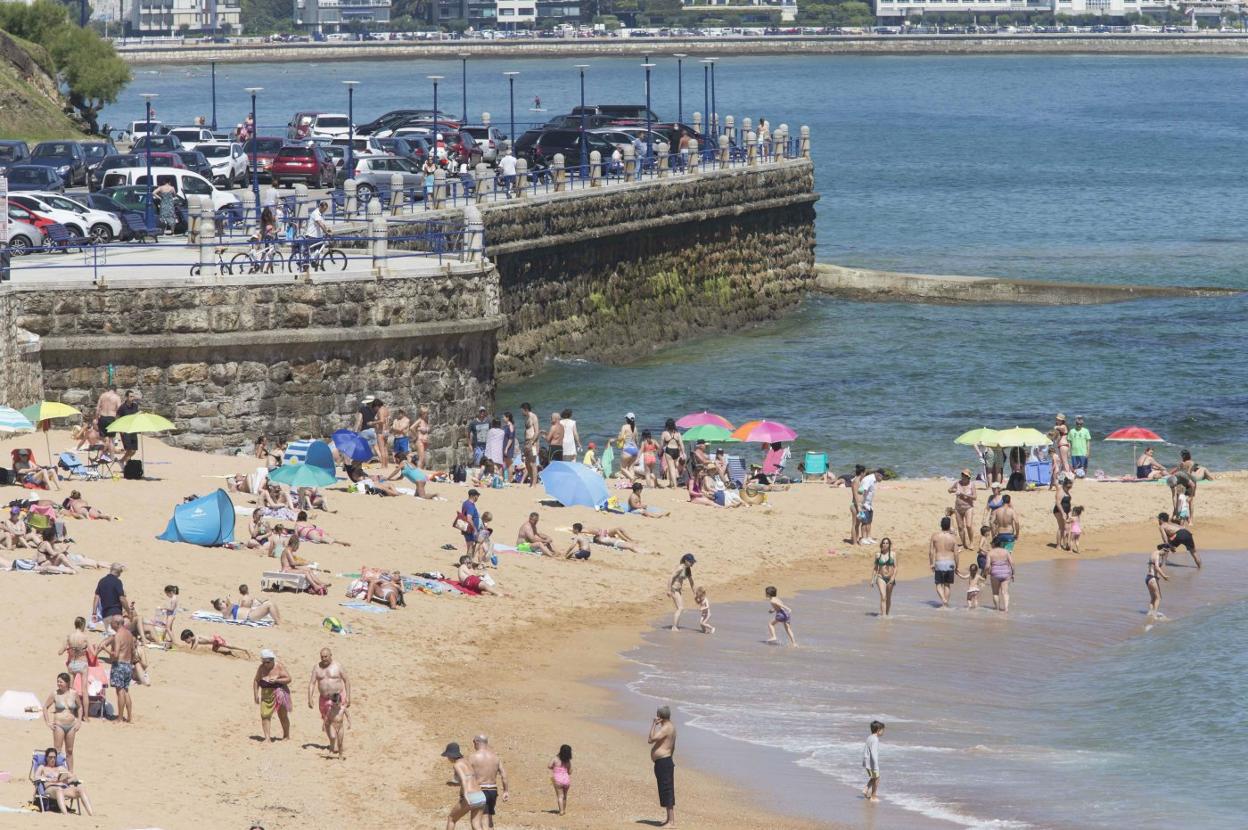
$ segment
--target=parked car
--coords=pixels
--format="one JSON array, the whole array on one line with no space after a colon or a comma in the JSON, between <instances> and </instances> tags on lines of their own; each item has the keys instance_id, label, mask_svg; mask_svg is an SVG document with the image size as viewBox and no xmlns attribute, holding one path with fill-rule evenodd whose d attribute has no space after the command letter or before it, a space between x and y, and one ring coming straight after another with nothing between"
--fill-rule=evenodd
<instances>
[{"instance_id":1,"label":"parked car","mask_svg":"<svg viewBox=\"0 0 1248 830\"><path fill-rule=\"evenodd\" d=\"M153 187L166 183L173 186L177 194L184 197L188 195L207 196L211 198L214 210L219 210L227 206L238 203L237 196L215 187L205 178L189 170L169 167L152 167ZM110 171L104 176L103 190L108 191L112 188L128 185L146 185L148 180L146 167L130 167Z\"/></svg>"},{"instance_id":2,"label":"parked car","mask_svg":"<svg viewBox=\"0 0 1248 830\"><path fill-rule=\"evenodd\" d=\"M109 196L98 192L89 194L76 201L81 201L89 208L96 211L104 212L119 218L126 212L131 212L131 210L119 202ZM134 236L123 222L121 231L116 238L120 241L127 241Z\"/></svg>"},{"instance_id":3,"label":"parked car","mask_svg":"<svg viewBox=\"0 0 1248 830\"><path fill-rule=\"evenodd\" d=\"M183 162L185 168L197 173L210 181L214 180L213 168L203 153L196 150L184 150L174 152Z\"/></svg>"},{"instance_id":4,"label":"parked car","mask_svg":"<svg viewBox=\"0 0 1248 830\"><path fill-rule=\"evenodd\" d=\"M345 148L351 143L354 156L361 156L379 154L386 154L380 143L381 139L372 137L363 137L357 136L352 139L344 138L333 139L330 146L337 146Z\"/></svg>"},{"instance_id":5,"label":"parked car","mask_svg":"<svg viewBox=\"0 0 1248 830\"><path fill-rule=\"evenodd\" d=\"M44 242L43 232L37 227L24 219L29 213L14 205L10 205L9 212L8 231L9 235L8 244L11 253L16 256L24 255L34 248L42 246Z\"/></svg>"},{"instance_id":6,"label":"parked car","mask_svg":"<svg viewBox=\"0 0 1248 830\"><path fill-rule=\"evenodd\" d=\"M0 174L4 174L11 167L18 164L28 163L30 156L30 152L26 142L18 140L1 140L0 145Z\"/></svg>"},{"instance_id":7,"label":"parked car","mask_svg":"<svg viewBox=\"0 0 1248 830\"><path fill-rule=\"evenodd\" d=\"M580 129L583 124L585 129L593 129L612 125L618 120L612 116L586 114L583 122L581 115L566 114L552 117L543 125L543 129Z\"/></svg>"},{"instance_id":8,"label":"parked car","mask_svg":"<svg viewBox=\"0 0 1248 830\"><path fill-rule=\"evenodd\" d=\"M290 182L300 181L311 187L330 187L335 179L336 168L332 160L317 146L286 145L278 150L270 167L270 177L276 187L281 187Z\"/></svg>"},{"instance_id":9,"label":"parked car","mask_svg":"<svg viewBox=\"0 0 1248 830\"><path fill-rule=\"evenodd\" d=\"M418 136L411 136L407 137L390 137L373 139L373 141L383 153L411 159L419 163L423 162L429 151L429 145L424 139Z\"/></svg>"},{"instance_id":10,"label":"parked car","mask_svg":"<svg viewBox=\"0 0 1248 830\"><path fill-rule=\"evenodd\" d=\"M314 116L309 127L309 136L327 136L331 138L346 137L352 133L350 121L346 114L338 113L321 113Z\"/></svg>"},{"instance_id":11,"label":"parked car","mask_svg":"<svg viewBox=\"0 0 1248 830\"><path fill-rule=\"evenodd\" d=\"M120 154L111 140L106 140L80 142L87 165L88 176L106 158Z\"/></svg>"},{"instance_id":12,"label":"parked car","mask_svg":"<svg viewBox=\"0 0 1248 830\"><path fill-rule=\"evenodd\" d=\"M642 104L627 105L623 104L600 104L573 107L571 111L572 115L579 116L582 112L588 115L598 115L607 116L618 119L634 119L644 121L648 119L655 122L662 120L655 113Z\"/></svg>"},{"instance_id":13,"label":"parked car","mask_svg":"<svg viewBox=\"0 0 1248 830\"><path fill-rule=\"evenodd\" d=\"M147 190L146 185L129 185L104 189L98 194L110 199L127 210L146 215L147 197ZM177 218L174 229L175 234L185 233L187 226L185 219L187 215L187 202L181 195L175 195L175 203ZM158 216L160 206L156 203L153 207L153 213Z\"/></svg>"},{"instance_id":14,"label":"parked car","mask_svg":"<svg viewBox=\"0 0 1248 830\"><path fill-rule=\"evenodd\" d=\"M152 135L163 135L166 129L161 121L153 119L150 122L146 120L132 121L128 132L133 142L148 134L149 126Z\"/></svg>"},{"instance_id":15,"label":"parked car","mask_svg":"<svg viewBox=\"0 0 1248 830\"><path fill-rule=\"evenodd\" d=\"M320 114L320 111L297 111L292 119L288 124L287 138L291 140L301 140L307 138L311 133L311 127L313 119Z\"/></svg>"},{"instance_id":16,"label":"parked car","mask_svg":"<svg viewBox=\"0 0 1248 830\"><path fill-rule=\"evenodd\" d=\"M93 240L106 243L120 235L123 224L117 217L105 212L94 210L80 202L60 194L38 192L26 194L14 194L10 196L11 201L28 208L34 213L45 216L66 227L73 236L80 237L90 236Z\"/></svg>"},{"instance_id":17,"label":"parked car","mask_svg":"<svg viewBox=\"0 0 1248 830\"><path fill-rule=\"evenodd\" d=\"M330 144L321 148L324 153L328 156L335 166L335 171L341 168L345 162L346 147Z\"/></svg>"},{"instance_id":18,"label":"parked car","mask_svg":"<svg viewBox=\"0 0 1248 830\"><path fill-rule=\"evenodd\" d=\"M410 159L387 155L360 156L356 159L354 172L352 176L357 182L357 194L362 197L371 196L380 189L390 190L393 173L402 174L404 189L415 188L423 198L424 177L418 165ZM347 177L347 171L339 171L335 180L335 187L341 188Z\"/></svg>"},{"instance_id":19,"label":"parked car","mask_svg":"<svg viewBox=\"0 0 1248 830\"><path fill-rule=\"evenodd\" d=\"M600 128L590 131L586 131L588 135L593 135L601 137L622 149L625 146L632 146L635 156L639 157L645 155L645 140L644 135L640 137L622 129L606 128ZM657 142L663 137L653 131L649 134L652 142ZM579 159L579 152L575 155Z\"/></svg>"},{"instance_id":20,"label":"parked car","mask_svg":"<svg viewBox=\"0 0 1248 830\"><path fill-rule=\"evenodd\" d=\"M224 142L214 141L203 143L197 146L197 151L203 154L211 167L211 180L219 186L229 189L240 183L245 183L249 177L249 162L242 145L237 142Z\"/></svg>"},{"instance_id":21,"label":"parked car","mask_svg":"<svg viewBox=\"0 0 1248 830\"><path fill-rule=\"evenodd\" d=\"M460 129L473 137L482 154L482 160L489 164L495 164L498 158L498 154L506 139L505 135L498 127L482 125L465 125Z\"/></svg>"},{"instance_id":22,"label":"parked car","mask_svg":"<svg viewBox=\"0 0 1248 830\"><path fill-rule=\"evenodd\" d=\"M579 129L558 129L554 130L532 130L524 134L516 143L514 150L517 158L524 158L531 168L550 166L556 154L563 154L566 165L571 166L579 163L581 148L580 141L581 133ZM598 151L604 161L610 158L615 148L611 142L590 132L585 132L586 153Z\"/></svg>"},{"instance_id":23,"label":"parked car","mask_svg":"<svg viewBox=\"0 0 1248 830\"><path fill-rule=\"evenodd\" d=\"M103 176L111 170L127 167L144 166L148 164L148 154L127 153L109 156L100 161L88 174L88 190L93 191L98 190L102 185ZM150 157L150 162L153 167L166 166L184 168L185 165L180 156L172 152L151 152Z\"/></svg>"},{"instance_id":24,"label":"parked car","mask_svg":"<svg viewBox=\"0 0 1248 830\"><path fill-rule=\"evenodd\" d=\"M285 143L284 139L277 137L270 137L260 136L247 140L242 147L249 163L249 172L253 166L261 179L269 178L269 169L275 156Z\"/></svg>"},{"instance_id":25,"label":"parked car","mask_svg":"<svg viewBox=\"0 0 1248 830\"><path fill-rule=\"evenodd\" d=\"M197 126L175 128L169 131L169 135L177 138L180 142L183 149L190 150L196 149L199 144L215 140L211 131L208 127Z\"/></svg>"},{"instance_id":26,"label":"parked car","mask_svg":"<svg viewBox=\"0 0 1248 830\"><path fill-rule=\"evenodd\" d=\"M64 192L65 186L64 181L54 168L33 164L24 164L11 167L8 172L8 182L10 191L39 191Z\"/></svg>"},{"instance_id":27,"label":"parked car","mask_svg":"<svg viewBox=\"0 0 1248 830\"><path fill-rule=\"evenodd\" d=\"M390 111L369 122L356 126L355 133L362 135L370 135L414 119L431 118L435 115L432 110L424 109L399 109Z\"/></svg>"},{"instance_id":28,"label":"parked car","mask_svg":"<svg viewBox=\"0 0 1248 830\"><path fill-rule=\"evenodd\" d=\"M181 140L175 135L146 135L132 143L131 152L142 153L149 150L153 151L172 152L182 149Z\"/></svg>"},{"instance_id":29,"label":"parked car","mask_svg":"<svg viewBox=\"0 0 1248 830\"><path fill-rule=\"evenodd\" d=\"M42 166L52 169L68 185L85 184L87 179L87 162L81 146L76 141L49 141L37 144L32 150L29 164Z\"/></svg>"}]
</instances>

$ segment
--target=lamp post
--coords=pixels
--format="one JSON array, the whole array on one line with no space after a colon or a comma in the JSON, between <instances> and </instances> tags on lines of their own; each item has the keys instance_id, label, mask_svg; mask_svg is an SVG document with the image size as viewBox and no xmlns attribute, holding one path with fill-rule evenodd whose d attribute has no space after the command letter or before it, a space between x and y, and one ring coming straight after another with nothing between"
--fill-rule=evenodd
<instances>
[{"instance_id":1,"label":"lamp post","mask_svg":"<svg viewBox=\"0 0 1248 830\"><path fill-rule=\"evenodd\" d=\"M580 86L580 132L579 143L581 152L580 171L581 176L587 176L588 170L588 156L585 129L586 129L585 96L585 70L590 66L586 64L579 64L574 66L579 70Z\"/></svg>"},{"instance_id":2,"label":"lamp post","mask_svg":"<svg viewBox=\"0 0 1248 830\"><path fill-rule=\"evenodd\" d=\"M515 119L514 96L514 78L520 73L517 71L509 71L503 73L508 79L509 87L510 131L508 141L508 150L514 150L515 136Z\"/></svg>"},{"instance_id":3,"label":"lamp post","mask_svg":"<svg viewBox=\"0 0 1248 830\"><path fill-rule=\"evenodd\" d=\"M148 230L152 229L155 225L151 157L151 140L152 100L160 96L154 93L145 93L140 95L145 101L146 125L145 132L146 144L145 149L146 171L146 201L145 220Z\"/></svg>"},{"instance_id":4,"label":"lamp post","mask_svg":"<svg viewBox=\"0 0 1248 830\"><path fill-rule=\"evenodd\" d=\"M711 62L709 58L705 58L700 61L703 65L704 69L704 108L703 112L704 120L702 125L704 130L709 130L710 97L709 96L709 74Z\"/></svg>"},{"instance_id":5,"label":"lamp post","mask_svg":"<svg viewBox=\"0 0 1248 830\"><path fill-rule=\"evenodd\" d=\"M433 148L436 161L437 145L439 134L438 83L445 76L437 75L430 75L426 77L432 81L433 87Z\"/></svg>"},{"instance_id":6,"label":"lamp post","mask_svg":"<svg viewBox=\"0 0 1248 830\"><path fill-rule=\"evenodd\" d=\"M652 119L650 107L651 103L651 70L655 64L645 63L641 65L645 70L646 104L646 121L647 125L646 138L646 162L652 157L652 136L651 129ZM641 169L644 169L644 163Z\"/></svg>"},{"instance_id":7,"label":"lamp post","mask_svg":"<svg viewBox=\"0 0 1248 830\"><path fill-rule=\"evenodd\" d=\"M688 55L685 53L674 53L674 57L676 57L678 62L678 114L677 123L683 123L683 59Z\"/></svg>"},{"instance_id":8,"label":"lamp post","mask_svg":"<svg viewBox=\"0 0 1248 830\"><path fill-rule=\"evenodd\" d=\"M461 61L461 72L462 102L461 123L465 123L468 121L467 114L468 110L467 105L467 60L471 53L461 52L457 54Z\"/></svg>"},{"instance_id":9,"label":"lamp post","mask_svg":"<svg viewBox=\"0 0 1248 830\"><path fill-rule=\"evenodd\" d=\"M217 116L216 93L216 61L211 61L211 84L212 106L212 114L211 129L215 132L217 129Z\"/></svg>"},{"instance_id":10,"label":"lamp post","mask_svg":"<svg viewBox=\"0 0 1248 830\"><path fill-rule=\"evenodd\" d=\"M707 123L711 123L713 128L712 133L717 143L718 140L718 130L719 124L717 114L717 107L715 89L715 66L719 58L714 57L706 59L710 62L710 109Z\"/></svg>"},{"instance_id":11,"label":"lamp post","mask_svg":"<svg viewBox=\"0 0 1248 830\"><path fill-rule=\"evenodd\" d=\"M352 80L341 82L348 88L348 142L345 153L344 174L344 180L353 177L354 171L354 160L353 156L354 138L353 99L354 88L361 82Z\"/></svg>"},{"instance_id":12,"label":"lamp post","mask_svg":"<svg viewBox=\"0 0 1248 830\"><path fill-rule=\"evenodd\" d=\"M258 148L258 120L256 114L256 102L257 94L262 91L263 87L249 87L244 90L250 95L251 103L252 129L250 137L252 148L251 158L252 176L252 188L255 206L257 226L259 229L261 212L259 184L258 158L257 154Z\"/></svg>"}]
</instances>

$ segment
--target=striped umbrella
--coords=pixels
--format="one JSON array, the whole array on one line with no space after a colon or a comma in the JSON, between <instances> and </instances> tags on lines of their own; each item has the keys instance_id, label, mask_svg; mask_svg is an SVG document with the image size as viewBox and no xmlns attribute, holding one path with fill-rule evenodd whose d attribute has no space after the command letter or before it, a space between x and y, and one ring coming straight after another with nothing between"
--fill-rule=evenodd
<instances>
[{"instance_id":1,"label":"striped umbrella","mask_svg":"<svg viewBox=\"0 0 1248 830\"><path fill-rule=\"evenodd\" d=\"M0 406L0 432L17 432L32 431L34 427L33 423L25 416L20 412L12 408L5 406Z\"/></svg>"}]
</instances>

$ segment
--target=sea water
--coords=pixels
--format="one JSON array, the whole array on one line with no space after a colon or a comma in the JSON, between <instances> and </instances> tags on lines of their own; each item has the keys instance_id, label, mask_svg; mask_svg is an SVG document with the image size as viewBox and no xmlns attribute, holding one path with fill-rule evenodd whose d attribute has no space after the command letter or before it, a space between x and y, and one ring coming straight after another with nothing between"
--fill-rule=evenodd
<instances>
[{"instance_id":1,"label":"sea water","mask_svg":"<svg viewBox=\"0 0 1248 830\"><path fill-rule=\"evenodd\" d=\"M715 635L694 632L695 614L685 616L686 631L656 629L628 656L637 666L627 697L640 708L670 702L682 731L678 761L734 776L777 811L882 828L982 827L1081 830L1116 828L1214 830L1243 826L1248 807L1243 775L1248 766L1248 600L1243 592L1248 563L1244 553L1206 552L1204 572L1177 556L1163 589L1163 619L1148 618L1144 555L1085 561L1054 561L1020 566L1008 615L987 610L938 609L931 578L898 584L892 618L879 619L876 591L867 585L788 596L800 648L766 646L766 600L714 606ZM883 803L869 806L857 794L865 782L860 753L872 718L887 723L881 751ZM954 589L955 605L964 606L964 581Z\"/></svg>"}]
</instances>

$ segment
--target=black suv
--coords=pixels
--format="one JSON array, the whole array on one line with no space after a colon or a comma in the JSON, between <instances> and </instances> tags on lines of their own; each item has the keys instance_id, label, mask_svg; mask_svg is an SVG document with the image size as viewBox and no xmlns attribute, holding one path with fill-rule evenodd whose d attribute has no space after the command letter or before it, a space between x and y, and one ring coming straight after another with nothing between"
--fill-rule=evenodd
<instances>
[{"instance_id":1,"label":"black suv","mask_svg":"<svg viewBox=\"0 0 1248 830\"><path fill-rule=\"evenodd\" d=\"M81 147L76 141L49 141L37 144L28 163L53 169L69 187L78 184L87 184L87 159Z\"/></svg>"},{"instance_id":2,"label":"black suv","mask_svg":"<svg viewBox=\"0 0 1248 830\"><path fill-rule=\"evenodd\" d=\"M28 146L24 141L16 140L0 140L0 175L7 173L9 168L16 165L29 163L30 153Z\"/></svg>"},{"instance_id":3,"label":"black suv","mask_svg":"<svg viewBox=\"0 0 1248 830\"><path fill-rule=\"evenodd\" d=\"M571 167L579 164L581 148L580 142L581 132L577 129L552 129L548 130L531 130L522 135L513 150L518 158L524 158L531 168L543 168L551 165L556 154L563 153L566 166ZM602 162L608 161L616 147L601 136L585 133L586 154L597 150L601 155Z\"/></svg>"}]
</instances>

